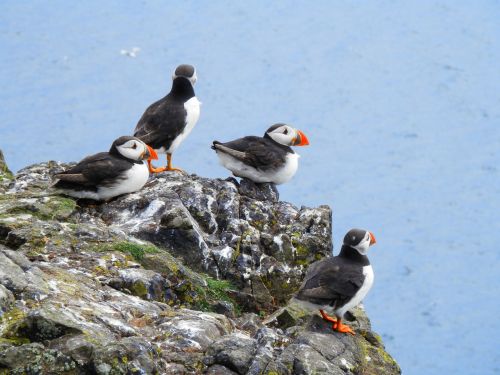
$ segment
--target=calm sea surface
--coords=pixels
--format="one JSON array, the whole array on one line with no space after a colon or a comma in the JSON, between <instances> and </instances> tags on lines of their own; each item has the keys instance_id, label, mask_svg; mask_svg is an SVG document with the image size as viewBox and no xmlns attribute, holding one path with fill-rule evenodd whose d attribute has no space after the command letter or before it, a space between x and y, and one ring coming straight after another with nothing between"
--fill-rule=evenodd
<instances>
[{"instance_id":1,"label":"calm sea surface","mask_svg":"<svg viewBox=\"0 0 500 375\"><path fill-rule=\"evenodd\" d=\"M48 160L74 161L92 153L108 149L115 137L130 133L146 107L169 91L172 71L178 63L193 63L198 69L197 95L203 103L200 121L192 134L175 153L174 165L206 177L225 177L229 174L221 167L209 145L213 139L225 141L245 135L260 135L274 122L287 122L306 132L312 146L296 150L301 154L300 169L292 182L280 187L281 197L300 206L326 204L333 206L335 252L345 232L353 226L372 230L379 241L370 254L376 276L375 286L365 302L373 324L406 374L496 374L500 372L499 342L500 196L500 5L498 1L424 1L222 2L84 1L21 2L12 0L0 2L0 144L12 169L17 170L28 164Z\"/></svg>"}]
</instances>

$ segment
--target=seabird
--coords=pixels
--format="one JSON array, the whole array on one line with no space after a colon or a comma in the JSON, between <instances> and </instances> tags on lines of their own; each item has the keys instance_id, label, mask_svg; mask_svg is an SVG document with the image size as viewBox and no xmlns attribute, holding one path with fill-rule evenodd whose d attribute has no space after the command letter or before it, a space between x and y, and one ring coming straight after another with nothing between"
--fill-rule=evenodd
<instances>
[{"instance_id":1,"label":"seabird","mask_svg":"<svg viewBox=\"0 0 500 375\"><path fill-rule=\"evenodd\" d=\"M137 191L141 189L149 178L148 166L142 160L157 159L156 151L137 138L129 136L122 136L114 141L109 152L102 152L85 158L75 166L66 171L55 176L58 180L53 186L58 189L64 194L77 198L83 198L97 200L108 200L116 196Z\"/></svg>"},{"instance_id":2,"label":"seabird","mask_svg":"<svg viewBox=\"0 0 500 375\"><path fill-rule=\"evenodd\" d=\"M288 125L280 123L271 126L265 133L263 137L253 136L248 136L224 143L214 141L212 147L216 152L219 158L221 164L232 172L234 176L246 178L256 183L266 183L283 184L290 180L295 174L298 168L298 161L299 155L289 146L304 146L309 144L308 139L302 131L295 129Z\"/></svg>"},{"instance_id":3,"label":"seabird","mask_svg":"<svg viewBox=\"0 0 500 375\"><path fill-rule=\"evenodd\" d=\"M351 229L345 236L341 250L338 256L325 258L311 265L301 286L295 297L308 307L312 309L319 309L321 315L324 320L333 323L332 329L339 332L355 334L349 326L342 324L342 320L346 312L360 303L372 287L374 279L374 273L366 254L368 250L376 241L373 233L362 229ZM327 311L335 315L336 319L328 315Z\"/></svg>"},{"instance_id":4,"label":"seabird","mask_svg":"<svg viewBox=\"0 0 500 375\"><path fill-rule=\"evenodd\" d=\"M167 160L167 166L158 168L153 167L149 159L148 162L150 172L155 173L166 171L181 171L181 169L172 167L172 154L181 143L190 133L199 119L201 102L195 97L194 87L197 77L195 68L191 65L184 64L178 66L173 75L172 87L169 93L163 98L150 105L146 110L137 124L134 132L134 136L140 139L153 148L157 153L166 154Z\"/></svg>"}]
</instances>

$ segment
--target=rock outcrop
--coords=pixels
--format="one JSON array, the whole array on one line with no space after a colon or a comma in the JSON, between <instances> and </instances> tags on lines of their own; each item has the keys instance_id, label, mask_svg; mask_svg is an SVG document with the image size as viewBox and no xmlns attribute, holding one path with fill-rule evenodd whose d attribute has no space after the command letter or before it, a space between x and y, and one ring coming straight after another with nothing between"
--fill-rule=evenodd
<instances>
[{"instance_id":1,"label":"rock outcrop","mask_svg":"<svg viewBox=\"0 0 500 375\"><path fill-rule=\"evenodd\" d=\"M50 188L51 176L68 166L57 162L37 164L21 170L14 178L0 156L0 327L0 374L319 374L398 374L400 368L385 351L379 337L371 331L368 319L360 307L355 309L350 323L358 334L353 337L334 333L316 314L288 302L301 281L309 264L332 253L330 207L300 208L277 200L276 192L269 186L256 186L246 181L239 186L230 181L208 179L174 173L156 175L140 192L120 197L107 203L76 200L55 194Z\"/></svg>"}]
</instances>

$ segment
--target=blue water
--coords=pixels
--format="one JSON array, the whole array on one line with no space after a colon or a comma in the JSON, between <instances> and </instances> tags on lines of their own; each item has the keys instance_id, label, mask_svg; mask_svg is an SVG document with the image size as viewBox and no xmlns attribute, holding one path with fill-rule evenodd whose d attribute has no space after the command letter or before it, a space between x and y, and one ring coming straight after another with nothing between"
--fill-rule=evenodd
<instances>
[{"instance_id":1,"label":"blue water","mask_svg":"<svg viewBox=\"0 0 500 375\"><path fill-rule=\"evenodd\" d=\"M330 204L333 208L335 246L351 226L372 229L378 241L371 254L377 281L365 304L375 329L381 333L387 346L407 374L494 374L500 372L499 284L500 192L500 3L496 1L378 1L270 2L153 2L149 1L23 2L13 1L0 2L0 146L14 171L30 163L52 159L72 161L107 148L116 136L130 134L146 106L169 91L171 72L178 63L193 63L198 69L197 95L203 103L199 125L174 155L174 164L188 171L210 177L228 176L208 146L214 138L223 141L250 134L260 135L272 123L285 121L306 132L312 146L300 149L300 170L292 181L280 188L282 198L298 205ZM140 48L134 58L120 52Z\"/></svg>"}]
</instances>

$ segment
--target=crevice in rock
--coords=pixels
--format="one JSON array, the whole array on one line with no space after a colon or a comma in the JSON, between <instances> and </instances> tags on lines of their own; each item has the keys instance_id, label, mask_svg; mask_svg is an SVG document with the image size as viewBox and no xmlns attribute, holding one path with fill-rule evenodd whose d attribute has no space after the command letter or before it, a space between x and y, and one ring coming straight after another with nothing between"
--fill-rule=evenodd
<instances>
[{"instance_id":1,"label":"crevice in rock","mask_svg":"<svg viewBox=\"0 0 500 375\"><path fill-rule=\"evenodd\" d=\"M16 337L28 338L30 342L43 342L47 340L51 340L70 334L79 334L83 333L79 329L61 324L45 318L41 316L33 315L26 318L19 324L13 335Z\"/></svg>"},{"instance_id":2,"label":"crevice in rock","mask_svg":"<svg viewBox=\"0 0 500 375\"><path fill-rule=\"evenodd\" d=\"M28 241L24 238L20 237L16 235L11 227L2 223L0 223L0 244L2 244L14 250L16 250L20 247Z\"/></svg>"}]
</instances>

